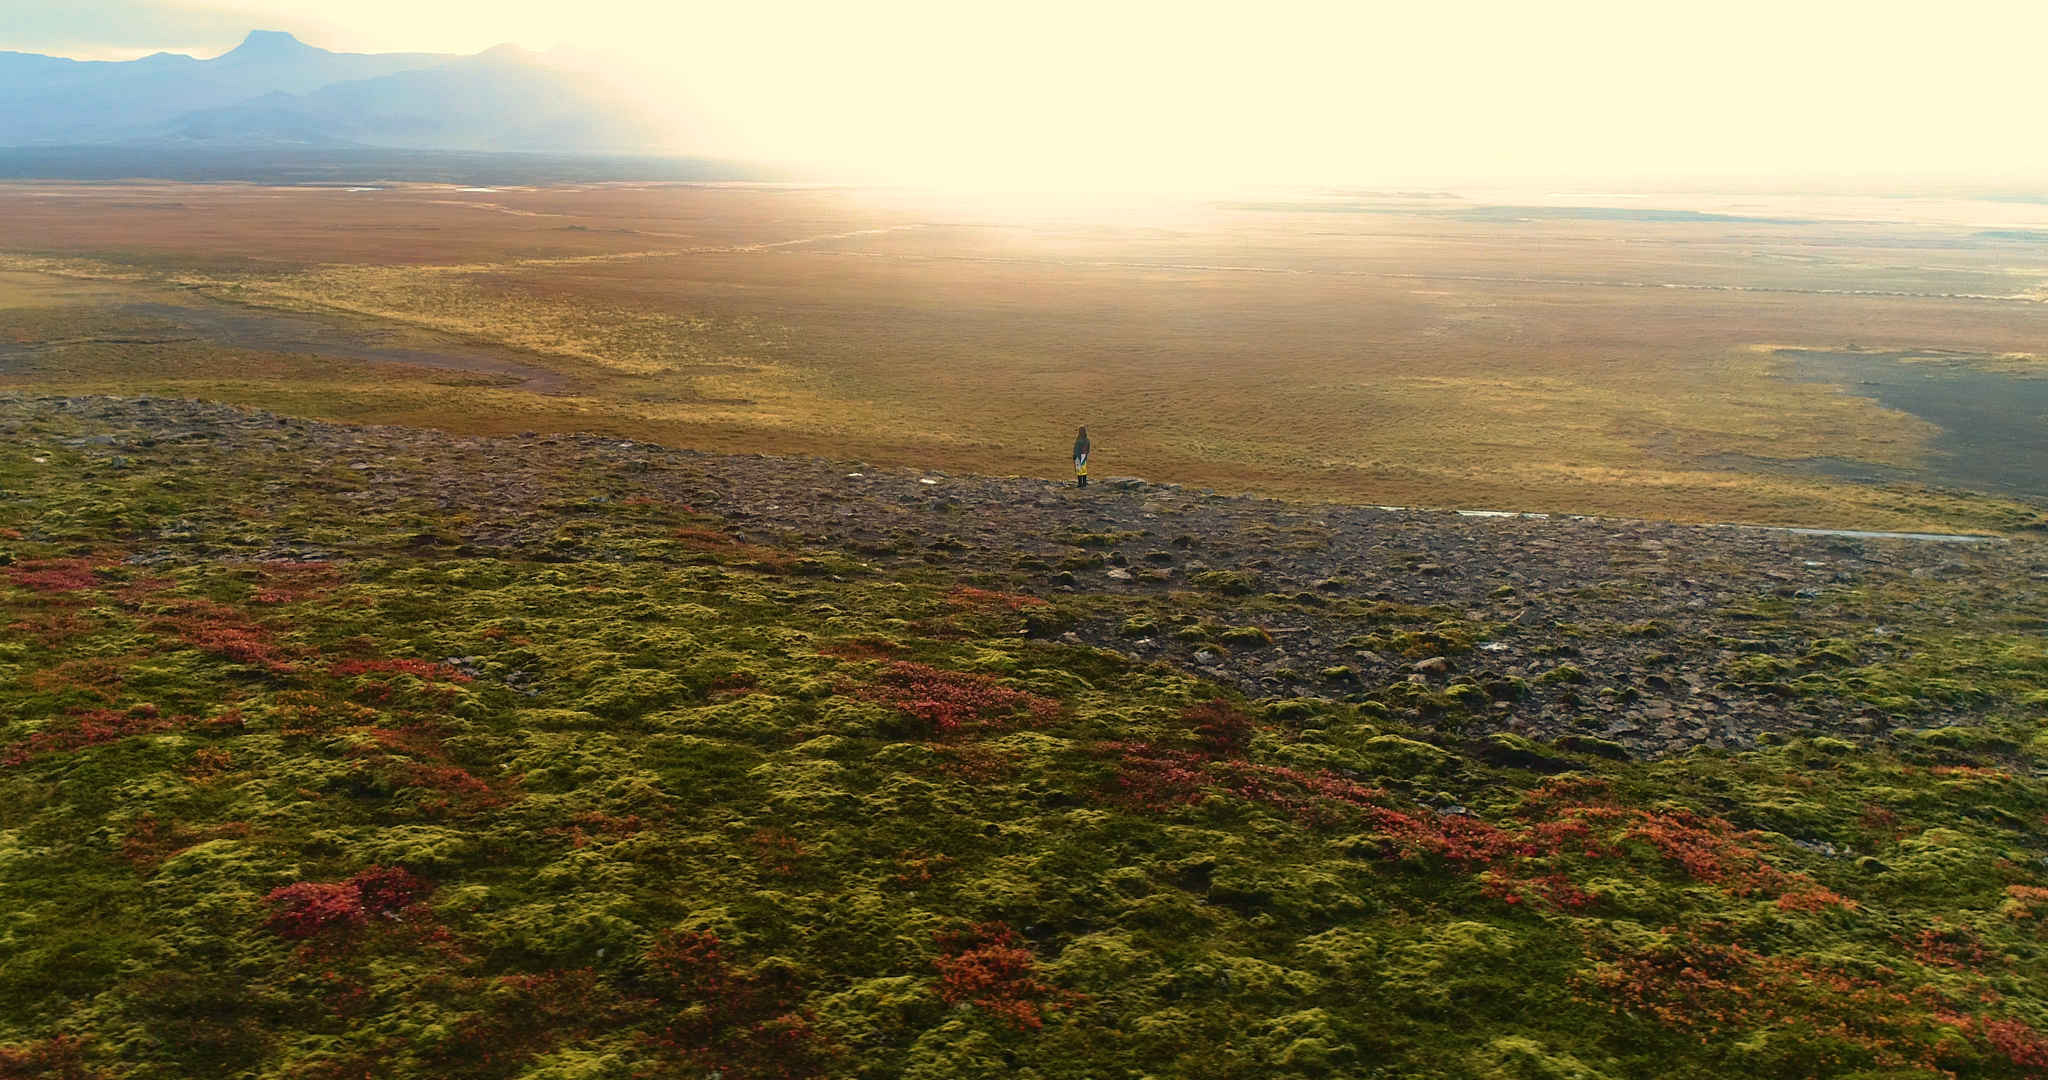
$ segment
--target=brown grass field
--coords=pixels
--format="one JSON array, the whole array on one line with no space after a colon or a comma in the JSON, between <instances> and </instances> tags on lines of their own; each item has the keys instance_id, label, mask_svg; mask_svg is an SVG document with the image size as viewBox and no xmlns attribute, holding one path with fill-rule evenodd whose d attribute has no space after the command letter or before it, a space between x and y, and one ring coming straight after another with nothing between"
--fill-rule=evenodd
<instances>
[{"instance_id":1,"label":"brown grass field","mask_svg":"<svg viewBox=\"0 0 2048 1080\"><path fill-rule=\"evenodd\" d=\"M1271 201L1146 198L993 199L848 189L621 185L485 192L414 186L365 191L240 186L0 184L0 387L43 392L184 394L351 422L425 425L464 432L591 431L716 450L816 455L894 466L1060 476L1075 426L1090 425L1097 474L1353 502L1866 528L2011 531L2035 509L1964 492L1832 482L1797 470L1816 457L1923 470L1936 429L1841 387L1790 380L1767 347L1946 349L2028 375L2048 350L2048 239L2048 206L1928 199L1702 198L1726 220L1587 220L1471 212L1476 203L1291 194ZM388 347L487 353L560 374L549 393L485 372L348 359L180 333L176 320L121 309L133 304L294 313Z\"/></svg>"}]
</instances>

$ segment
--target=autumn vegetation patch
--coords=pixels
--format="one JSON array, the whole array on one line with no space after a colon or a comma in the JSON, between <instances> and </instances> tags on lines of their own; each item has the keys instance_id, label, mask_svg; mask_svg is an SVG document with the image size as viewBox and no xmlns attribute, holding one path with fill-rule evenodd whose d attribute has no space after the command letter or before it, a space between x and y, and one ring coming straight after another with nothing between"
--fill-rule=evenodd
<instances>
[{"instance_id":1,"label":"autumn vegetation patch","mask_svg":"<svg viewBox=\"0 0 2048 1080\"><path fill-rule=\"evenodd\" d=\"M894 708L933 736L942 738L966 731L1000 730L1015 726L1050 723L1060 713L1059 703L1027 692L1005 687L992 678L971 673L944 670L918 662L901 661L888 664L866 684L851 688L856 697Z\"/></svg>"},{"instance_id":2,"label":"autumn vegetation patch","mask_svg":"<svg viewBox=\"0 0 2048 1080\"><path fill-rule=\"evenodd\" d=\"M1022 938L1010 927L998 921L950 931L933 932L941 953L933 962L939 974L937 994L946 1003L972 1005L998 1018L1018 1031L1042 1029L1046 1012L1071 1007L1084 999L1081 995L1042 983L1037 976L1035 954L1025 946Z\"/></svg>"}]
</instances>

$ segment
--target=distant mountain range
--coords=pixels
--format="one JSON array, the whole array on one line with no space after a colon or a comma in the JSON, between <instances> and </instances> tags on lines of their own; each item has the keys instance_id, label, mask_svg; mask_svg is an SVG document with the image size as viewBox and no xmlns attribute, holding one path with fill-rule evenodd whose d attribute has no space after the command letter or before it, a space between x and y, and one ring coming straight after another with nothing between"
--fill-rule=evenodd
<instances>
[{"instance_id":1,"label":"distant mountain range","mask_svg":"<svg viewBox=\"0 0 2048 1080\"><path fill-rule=\"evenodd\" d=\"M83 147L182 150L388 149L556 154L661 154L675 149L675 135L642 118L639 108L561 55L531 52L511 43L469 56L416 53L358 54L333 52L304 44L286 32L254 31L236 49L208 61L166 52L124 62L87 61L0 51L0 147Z\"/></svg>"}]
</instances>

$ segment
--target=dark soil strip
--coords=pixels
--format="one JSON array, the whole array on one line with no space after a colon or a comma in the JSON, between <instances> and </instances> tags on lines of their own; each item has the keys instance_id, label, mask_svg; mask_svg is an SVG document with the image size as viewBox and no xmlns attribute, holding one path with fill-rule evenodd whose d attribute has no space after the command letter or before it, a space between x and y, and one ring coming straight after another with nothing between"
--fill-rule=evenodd
<instances>
[{"instance_id":1,"label":"dark soil strip","mask_svg":"<svg viewBox=\"0 0 2048 1080\"><path fill-rule=\"evenodd\" d=\"M2048 499L2048 379L2017 377L1938 362L1904 363L1904 357L1942 356L1932 351L1867 353L1830 352L1785 349L1776 354L1796 362L1791 373L1801 380L1836 383L1855 395L1872 398L1885 407L1908 413L1941 427L1922 478L1929 482L2007 495Z\"/></svg>"},{"instance_id":2,"label":"dark soil strip","mask_svg":"<svg viewBox=\"0 0 2048 1080\"><path fill-rule=\"evenodd\" d=\"M438 348L433 350L377 344L374 332L305 317L219 306L189 307L154 303L131 303L113 309L121 313L169 321L218 346L266 352L330 356L372 363L395 363L506 376L523 380L516 388L537 393L554 393L566 389L567 379L551 370L510 360L479 350Z\"/></svg>"}]
</instances>

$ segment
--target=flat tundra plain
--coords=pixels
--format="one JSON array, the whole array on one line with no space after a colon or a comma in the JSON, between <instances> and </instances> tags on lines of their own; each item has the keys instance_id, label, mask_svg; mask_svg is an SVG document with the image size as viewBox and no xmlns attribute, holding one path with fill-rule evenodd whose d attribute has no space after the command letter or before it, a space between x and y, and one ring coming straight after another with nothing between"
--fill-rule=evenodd
<instances>
[{"instance_id":1,"label":"flat tundra plain","mask_svg":"<svg viewBox=\"0 0 2048 1080\"><path fill-rule=\"evenodd\" d=\"M2048 322L2047 206L1954 198L1692 197L1686 211L1532 193L1431 199L1336 191L1249 197L974 197L831 187L620 185L481 191L407 184L340 188L18 184L0 188L0 386L26 391L203 397L336 421L430 426L469 436L582 431L716 451L800 454L997 475L1060 476L1074 428L1090 426L1098 474L1356 504L1522 510L1677 520L2014 534L2043 520L2025 493L1975 493L1942 486L1940 429L1849 385L1802 377L1786 349L1927 354L1947 367L2035 376ZM1888 483L1842 482L1860 469Z\"/></svg>"}]
</instances>

